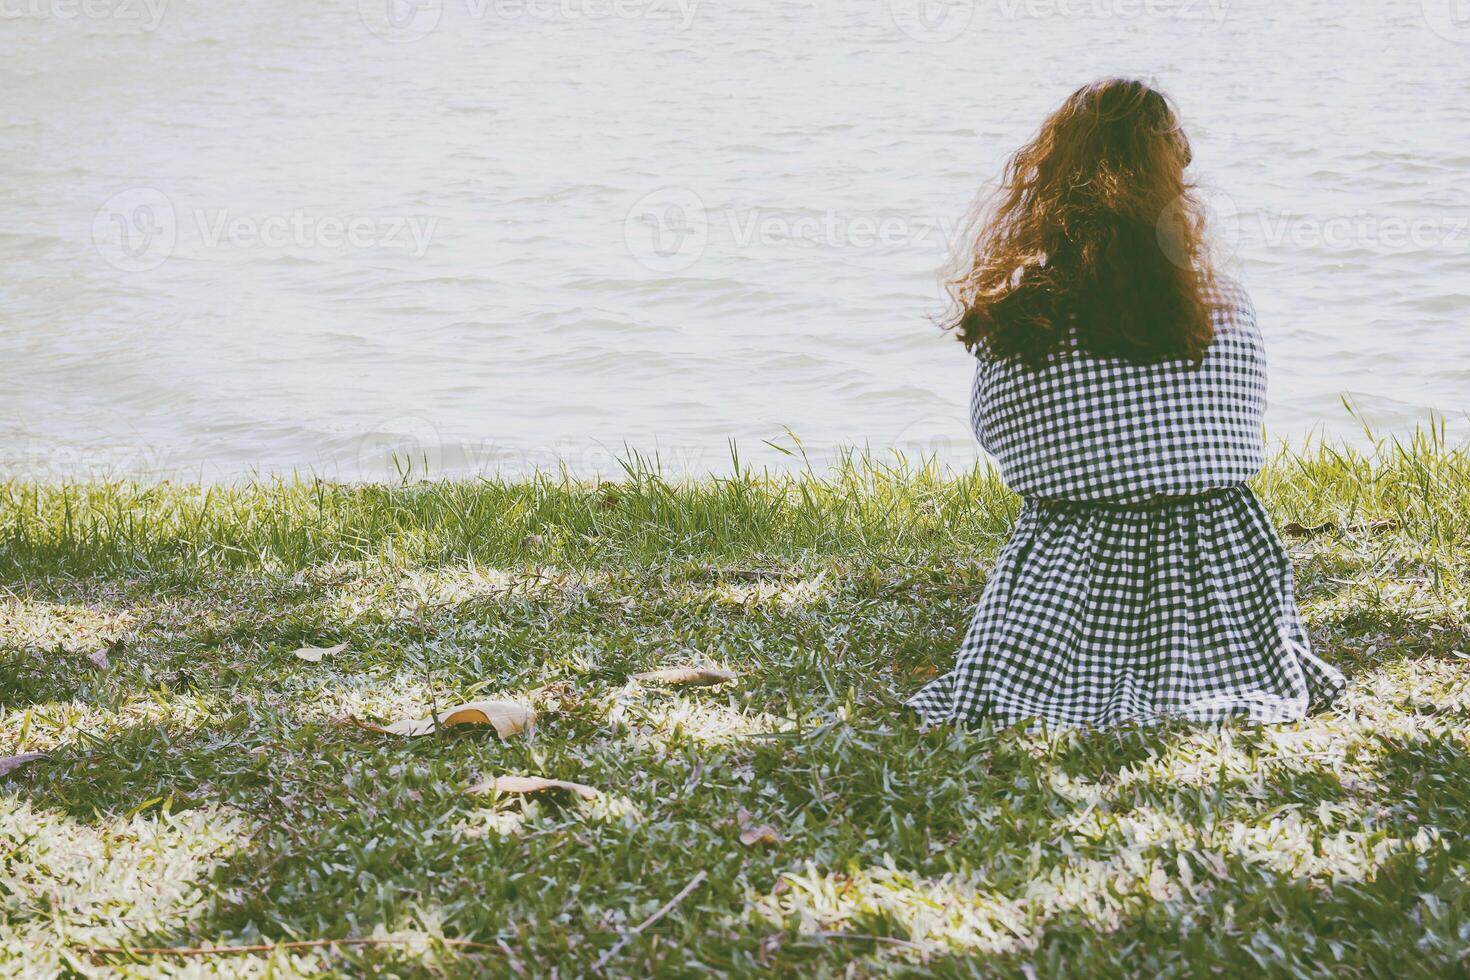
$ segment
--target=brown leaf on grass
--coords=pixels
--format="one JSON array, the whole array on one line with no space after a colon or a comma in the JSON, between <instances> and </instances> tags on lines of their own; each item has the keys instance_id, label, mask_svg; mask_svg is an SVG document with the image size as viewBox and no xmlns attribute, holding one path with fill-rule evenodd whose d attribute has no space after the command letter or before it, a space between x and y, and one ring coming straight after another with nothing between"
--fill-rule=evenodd
<instances>
[{"instance_id":1,"label":"brown leaf on grass","mask_svg":"<svg viewBox=\"0 0 1470 980\"><path fill-rule=\"evenodd\" d=\"M299 659L309 663L319 663L326 655L334 655L345 650L348 644L344 642L328 647L315 647L311 646L303 647L293 651L293 655Z\"/></svg>"},{"instance_id":2,"label":"brown leaf on grass","mask_svg":"<svg viewBox=\"0 0 1470 980\"><path fill-rule=\"evenodd\" d=\"M742 806L736 813L736 820L742 829L739 838L742 844L748 847L753 847L759 844L778 844L783 840L777 828L767 824L754 825L754 815Z\"/></svg>"},{"instance_id":3,"label":"brown leaf on grass","mask_svg":"<svg viewBox=\"0 0 1470 980\"><path fill-rule=\"evenodd\" d=\"M633 678L642 682L650 682L664 684L670 686L712 686L735 680L737 676L734 672L719 669L689 667L691 668L669 668L632 674Z\"/></svg>"},{"instance_id":4,"label":"brown leaf on grass","mask_svg":"<svg viewBox=\"0 0 1470 980\"><path fill-rule=\"evenodd\" d=\"M536 777L512 776L486 777L466 788L465 792L469 794L485 794L492 793L530 795L553 790L571 792L588 801L595 800L599 794L595 788L580 783Z\"/></svg>"},{"instance_id":5,"label":"brown leaf on grass","mask_svg":"<svg viewBox=\"0 0 1470 980\"><path fill-rule=\"evenodd\" d=\"M752 847L763 844L779 844L782 840L780 833L775 827L765 824L749 827L740 833L739 839L742 844L748 847Z\"/></svg>"},{"instance_id":6,"label":"brown leaf on grass","mask_svg":"<svg viewBox=\"0 0 1470 980\"><path fill-rule=\"evenodd\" d=\"M110 656L122 652L126 645L126 641L122 639L116 639L106 643L106 645L88 654L87 659L92 665L101 670L107 670L110 666Z\"/></svg>"},{"instance_id":7,"label":"brown leaf on grass","mask_svg":"<svg viewBox=\"0 0 1470 980\"><path fill-rule=\"evenodd\" d=\"M551 683L533 693L533 697L538 697L545 700L548 710L559 712L575 711L580 705L580 701L575 690L570 682L564 680Z\"/></svg>"},{"instance_id":8,"label":"brown leaf on grass","mask_svg":"<svg viewBox=\"0 0 1470 980\"><path fill-rule=\"evenodd\" d=\"M438 715L438 726L445 727L464 725L492 725L501 739L533 728L536 718L535 711L526 706L511 702L488 700L471 702L445 710ZM415 719L406 719L387 726L380 726L363 723L363 727L386 733L412 737L432 733L435 729L435 719L430 717Z\"/></svg>"},{"instance_id":9,"label":"brown leaf on grass","mask_svg":"<svg viewBox=\"0 0 1470 980\"><path fill-rule=\"evenodd\" d=\"M1213 851L1201 851L1196 853L1200 859L1217 878L1225 879L1229 877L1229 868L1221 856Z\"/></svg>"},{"instance_id":10,"label":"brown leaf on grass","mask_svg":"<svg viewBox=\"0 0 1470 980\"><path fill-rule=\"evenodd\" d=\"M37 752L29 752L7 757L0 757L0 777L3 777L9 773L31 762L45 757L47 753Z\"/></svg>"}]
</instances>

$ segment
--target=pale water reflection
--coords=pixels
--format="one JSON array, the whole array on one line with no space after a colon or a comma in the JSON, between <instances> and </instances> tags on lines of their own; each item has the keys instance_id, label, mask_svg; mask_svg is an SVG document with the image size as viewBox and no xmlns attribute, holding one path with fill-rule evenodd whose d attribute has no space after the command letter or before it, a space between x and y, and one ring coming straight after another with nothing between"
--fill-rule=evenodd
<instances>
[{"instance_id":1,"label":"pale water reflection","mask_svg":"<svg viewBox=\"0 0 1470 980\"><path fill-rule=\"evenodd\" d=\"M5 8L0 43L4 286L0 288L0 461L7 473L51 477L121 471L221 478L257 470L383 476L387 457L410 451L437 472L555 465L610 472L625 446L658 453L672 471L728 470L730 438L749 462L791 466L789 427L818 461L840 444L939 452L956 463L976 457L964 424L967 358L926 321L940 299L934 273L976 188L1072 86L1103 73L1153 76L1180 102L1219 216L1223 250L1254 294L1272 354L1270 430L1280 437L1358 437L1344 395L1381 431L1404 431L1438 411L1463 436L1470 383L1470 28L1451 5L1191 0L1151 3L895 0L873 3L665 0L619 3L344 0L224 5L31 1Z\"/></svg>"}]
</instances>

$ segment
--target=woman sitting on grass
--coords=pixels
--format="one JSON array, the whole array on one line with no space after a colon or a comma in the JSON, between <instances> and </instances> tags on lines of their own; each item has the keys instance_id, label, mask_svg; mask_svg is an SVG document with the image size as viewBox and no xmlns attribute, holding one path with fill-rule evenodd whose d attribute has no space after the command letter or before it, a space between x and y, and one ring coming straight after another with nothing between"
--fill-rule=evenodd
<instances>
[{"instance_id":1,"label":"woman sitting on grass","mask_svg":"<svg viewBox=\"0 0 1470 980\"><path fill-rule=\"evenodd\" d=\"M971 408L974 431L1024 505L1013 535L995 563L952 672L923 688L908 702L927 722L992 720L1096 725L1163 719L1292 721L1338 695L1342 674L1313 655L1295 603L1291 564L1258 500L1245 483L1263 464L1264 355L1252 305L1241 289L1214 276L1205 252L1201 209L1184 177L1191 149L1166 98L1140 81L1107 80L1077 90L1043 125L1037 137L1009 160L997 206L981 219L974 252L949 287L956 306L948 324L978 359Z\"/></svg>"}]
</instances>

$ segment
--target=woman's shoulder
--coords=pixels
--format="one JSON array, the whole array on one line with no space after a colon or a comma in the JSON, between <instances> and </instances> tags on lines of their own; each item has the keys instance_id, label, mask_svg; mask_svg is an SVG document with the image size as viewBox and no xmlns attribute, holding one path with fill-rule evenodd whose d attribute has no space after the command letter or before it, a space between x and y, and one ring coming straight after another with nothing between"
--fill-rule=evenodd
<instances>
[{"instance_id":1,"label":"woman's shoulder","mask_svg":"<svg viewBox=\"0 0 1470 980\"><path fill-rule=\"evenodd\" d=\"M1247 291L1237 280L1222 275L1217 277L1207 296L1212 311L1212 316L1217 333L1222 335L1237 332L1258 336L1255 307Z\"/></svg>"},{"instance_id":2,"label":"woman's shoulder","mask_svg":"<svg viewBox=\"0 0 1470 980\"><path fill-rule=\"evenodd\" d=\"M1135 371L1152 374L1163 366L1176 365L1175 361L1133 361L1105 354L1089 353L1079 333L1075 328L1070 330L1036 363L1029 363L1017 356L1000 353L989 339L980 339L970 351L978 363L978 380L982 385L1002 380L1025 381L1039 376L1050 377L1077 371L1094 371L1102 367L1117 372ZM1248 292L1237 279L1218 274L1205 296L1209 308L1215 336L1211 349L1218 351L1224 348L1260 357L1264 346L1253 303Z\"/></svg>"}]
</instances>

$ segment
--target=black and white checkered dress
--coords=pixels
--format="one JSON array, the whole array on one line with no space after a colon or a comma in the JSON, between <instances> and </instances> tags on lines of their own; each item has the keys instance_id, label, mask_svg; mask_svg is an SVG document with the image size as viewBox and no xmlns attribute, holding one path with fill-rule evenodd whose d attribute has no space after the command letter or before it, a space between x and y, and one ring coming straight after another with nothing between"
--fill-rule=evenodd
<instances>
[{"instance_id":1,"label":"black and white checkered dress","mask_svg":"<svg viewBox=\"0 0 1470 980\"><path fill-rule=\"evenodd\" d=\"M1203 721L1239 717L1261 722L1294 721L1339 694L1343 675L1313 654L1294 599L1292 566L1259 501L1244 484L1262 465L1265 370L1262 340L1249 299L1237 286L1225 285L1213 343L1198 369L1180 360L1142 365L1072 349L1057 352L1041 369L981 355L970 408L976 433L1024 504L1016 528L993 568L952 671L926 686L907 702L928 722L994 720L1099 726L1172 717Z\"/></svg>"}]
</instances>

